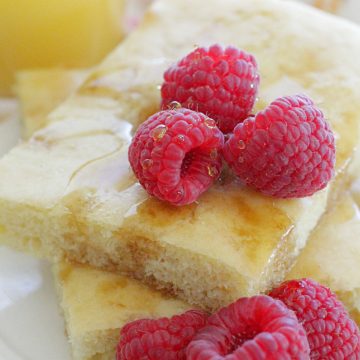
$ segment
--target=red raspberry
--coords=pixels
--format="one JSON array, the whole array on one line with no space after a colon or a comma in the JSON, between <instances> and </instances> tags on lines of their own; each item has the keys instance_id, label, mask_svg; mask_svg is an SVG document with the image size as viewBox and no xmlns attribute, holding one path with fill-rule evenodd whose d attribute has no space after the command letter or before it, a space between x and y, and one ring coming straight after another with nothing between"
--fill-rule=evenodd
<instances>
[{"instance_id":1,"label":"red raspberry","mask_svg":"<svg viewBox=\"0 0 360 360\"><path fill-rule=\"evenodd\" d=\"M205 327L207 316L204 312L194 310L190 310L181 315L173 316L172 318L150 319L145 319L139 320L129 323L122 328L120 341L117 347L117 351L116 360L186 360L185 353L186 347L200 328Z\"/></svg>"},{"instance_id":2,"label":"red raspberry","mask_svg":"<svg viewBox=\"0 0 360 360\"><path fill-rule=\"evenodd\" d=\"M142 186L152 195L176 205L183 205L193 203L218 178L222 165L221 151L224 143L224 136L216 126L215 121L201 113L183 108L158 112L152 116L140 126L134 137L129 149L129 160L133 170Z\"/></svg>"},{"instance_id":3,"label":"red raspberry","mask_svg":"<svg viewBox=\"0 0 360 360\"><path fill-rule=\"evenodd\" d=\"M267 195L283 198L302 197L308 196L325 187L334 174L335 154L334 136L322 112L314 104L312 100L302 94L297 96L279 98L270 104L266 109L238 124L224 146L224 158L236 174L248 185Z\"/></svg>"},{"instance_id":4,"label":"red raspberry","mask_svg":"<svg viewBox=\"0 0 360 360\"><path fill-rule=\"evenodd\" d=\"M229 306L222 309L208 318L208 325L198 332L187 348L187 360L255 360L288 360L309 359L309 346L304 329L299 323L294 313L285 307L284 304L267 296L255 296L251 298L242 298Z\"/></svg>"},{"instance_id":5,"label":"red raspberry","mask_svg":"<svg viewBox=\"0 0 360 360\"><path fill-rule=\"evenodd\" d=\"M354 321L350 319L348 314L343 305L329 289L309 279L287 281L270 293L270 296L281 300L291 309L295 312L300 322L302 323L307 334L311 352L309 357L313 360L331 360L360 359L360 335L359 330Z\"/></svg>"},{"instance_id":6,"label":"red raspberry","mask_svg":"<svg viewBox=\"0 0 360 360\"><path fill-rule=\"evenodd\" d=\"M224 49L217 44L207 48L201 47L196 49L168 69L164 75L164 82L161 89L162 99L162 106L165 107L173 101L179 102L183 106L206 114L217 121L219 127L224 133L231 132L236 124L244 120L252 109L255 101L260 78L257 69L257 65L254 56L246 52L230 46Z\"/></svg>"}]
</instances>

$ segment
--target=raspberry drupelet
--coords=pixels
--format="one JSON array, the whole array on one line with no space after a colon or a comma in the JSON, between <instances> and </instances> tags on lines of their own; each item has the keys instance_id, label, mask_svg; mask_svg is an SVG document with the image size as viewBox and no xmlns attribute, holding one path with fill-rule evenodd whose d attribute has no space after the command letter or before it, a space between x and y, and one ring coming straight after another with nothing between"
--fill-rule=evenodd
<instances>
[{"instance_id":1,"label":"raspberry drupelet","mask_svg":"<svg viewBox=\"0 0 360 360\"><path fill-rule=\"evenodd\" d=\"M289 310L281 301L274 300L270 297L262 295L249 298L242 298L230 305L221 309L216 313L208 318L207 326L200 330L187 347L187 360L277 360L281 359L296 360L309 360L309 346L304 329L297 319L293 311Z\"/></svg>"},{"instance_id":2,"label":"raspberry drupelet","mask_svg":"<svg viewBox=\"0 0 360 360\"><path fill-rule=\"evenodd\" d=\"M224 146L224 158L233 170L247 185L256 189L266 195L282 198L295 198L309 196L322 189L326 186L334 174L335 156L335 142L333 133L319 108L315 106L312 100L304 95L297 95L279 98L262 111L253 116L248 117L244 122L237 125Z\"/></svg>"},{"instance_id":3,"label":"raspberry drupelet","mask_svg":"<svg viewBox=\"0 0 360 360\"><path fill-rule=\"evenodd\" d=\"M270 293L271 296L284 302L286 306L294 311L306 331L311 351L310 356L311 360L356 360L360 359L360 333L356 324L349 316L343 305L329 289L310 279L303 279L299 280L292 280L284 283Z\"/></svg>"},{"instance_id":4,"label":"raspberry drupelet","mask_svg":"<svg viewBox=\"0 0 360 360\"><path fill-rule=\"evenodd\" d=\"M200 328L205 326L208 315L202 311L190 310L180 315L176 315L171 318L149 319L142 319L129 323L122 328L120 336L120 341L117 347L117 353L116 360L137 360L141 359L156 360L186 360L185 353L186 347Z\"/></svg>"},{"instance_id":5,"label":"raspberry drupelet","mask_svg":"<svg viewBox=\"0 0 360 360\"><path fill-rule=\"evenodd\" d=\"M202 112L216 120L219 128L225 133L231 132L236 124L244 120L252 110L255 102L260 78L254 56L244 51L232 46L224 48L216 44L208 48L202 47L197 48L168 69L164 75L164 80L161 90L163 108L173 101L177 101L187 108Z\"/></svg>"},{"instance_id":6,"label":"raspberry drupelet","mask_svg":"<svg viewBox=\"0 0 360 360\"><path fill-rule=\"evenodd\" d=\"M129 149L129 161L134 172L140 183L151 195L175 205L185 205L196 201L201 194L208 189L219 176L222 168L222 159L221 152L224 142L224 137L222 133L217 127L214 120L203 114L183 108L161 111L152 116L140 126L135 135Z\"/></svg>"}]
</instances>

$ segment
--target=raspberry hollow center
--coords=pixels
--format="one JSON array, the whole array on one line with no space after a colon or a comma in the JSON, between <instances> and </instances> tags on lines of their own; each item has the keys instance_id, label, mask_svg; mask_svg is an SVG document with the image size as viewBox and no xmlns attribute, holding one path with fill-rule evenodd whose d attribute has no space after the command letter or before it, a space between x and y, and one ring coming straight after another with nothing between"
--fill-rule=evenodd
<instances>
[{"instance_id":1,"label":"raspberry hollow center","mask_svg":"<svg viewBox=\"0 0 360 360\"><path fill-rule=\"evenodd\" d=\"M189 170L191 167L191 166L193 163L195 155L195 151L193 150L192 150L187 153L186 154L184 158L181 166L181 170L180 174L181 178L185 177L189 172Z\"/></svg>"},{"instance_id":2,"label":"raspberry hollow center","mask_svg":"<svg viewBox=\"0 0 360 360\"><path fill-rule=\"evenodd\" d=\"M233 353L245 343L246 341L253 340L259 332L259 331L256 330L251 328L247 328L246 330L241 333L232 336L232 345L229 350L228 354L232 354Z\"/></svg>"}]
</instances>

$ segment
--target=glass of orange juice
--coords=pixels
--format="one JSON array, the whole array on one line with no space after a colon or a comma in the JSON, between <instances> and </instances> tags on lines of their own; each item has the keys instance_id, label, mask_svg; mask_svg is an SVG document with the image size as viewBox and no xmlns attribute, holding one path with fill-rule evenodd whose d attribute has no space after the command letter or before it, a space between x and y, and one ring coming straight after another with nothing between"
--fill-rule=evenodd
<instances>
[{"instance_id":1,"label":"glass of orange juice","mask_svg":"<svg viewBox=\"0 0 360 360\"><path fill-rule=\"evenodd\" d=\"M119 42L123 35L123 25L124 0L0 0L0 95L10 95L14 74L17 70L27 68L54 67L87 67L97 63Z\"/></svg>"}]
</instances>

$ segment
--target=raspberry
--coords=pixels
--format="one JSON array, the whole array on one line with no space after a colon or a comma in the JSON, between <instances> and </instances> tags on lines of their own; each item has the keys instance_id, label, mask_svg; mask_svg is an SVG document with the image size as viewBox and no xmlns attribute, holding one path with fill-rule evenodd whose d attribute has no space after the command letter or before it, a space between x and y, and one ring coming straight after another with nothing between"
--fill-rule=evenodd
<instances>
[{"instance_id":1,"label":"raspberry","mask_svg":"<svg viewBox=\"0 0 360 360\"><path fill-rule=\"evenodd\" d=\"M180 315L173 316L172 318L150 319L145 319L139 320L129 323L122 328L120 341L117 347L117 351L116 360L186 360L185 353L186 347L198 330L206 324L207 315L203 312L194 310L190 310Z\"/></svg>"},{"instance_id":2,"label":"raspberry","mask_svg":"<svg viewBox=\"0 0 360 360\"><path fill-rule=\"evenodd\" d=\"M289 97L280 98L271 103L267 108L256 115L248 117L243 123L237 125L224 146L224 158L236 174L249 186L254 188L267 195L283 198L302 197L308 196L325 187L334 174L335 154L334 136L322 112L314 104L312 100L302 94Z\"/></svg>"},{"instance_id":3,"label":"raspberry","mask_svg":"<svg viewBox=\"0 0 360 360\"><path fill-rule=\"evenodd\" d=\"M360 359L360 335L359 330L354 321L350 319L348 314L343 305L329 289L309 279L287 281L270 293L270 296L283 301L287 306L295 312L300 322L302 323L307 334L311 352L309 357L313 360L322 359L331 360Z\"/></svg>"},{"instance_id":4,"label":"raspberry","mask_svg":"<svg viewBox=\"0 0 360 360\"><path fill-rule=\"evenodd\" d=\"M152 116L140 126L134 137L129 149L129 160L133 170L142 186L152 195L176 205L183 205L192 203L218 178L222 165L221 151L224 143L224 136L216 126L215 121L201 113L181 108L158 112Z\"/></svg>"},{"instance_id":5,"label":"raspberry","mask_svg":"<svg viewBox=\"0 0 360 360\"><path fill-rule=\"evenodd\" d=\"M187 108L202 112L217 121L219 127L224 133L231 132L236 124L244 120L252 109L255 101L260 78L257 69L257 64L254 56L242 50L229 46L224 49L219 45L213 45L209 48L199 47L193 51L167 70L164 75L164 81L161 90L163 108L173 101L177 101Z\"/></svg>"},{"instance_id":6,"label":"raspberry","mask_svg":"<svg viewBox=\"0 0 360 360\"><path fill-rule=\"evenodd\" d=\"M309 346L304 329L299 323L294 313L285 307L283 303L266 296L255 296L251 298L242 298L227 307L220 310L215 314L209 317L207 326L200 330L190 343L187 349L187 360L252 360L309 359Z\"/></svg>"}]
</instances>

